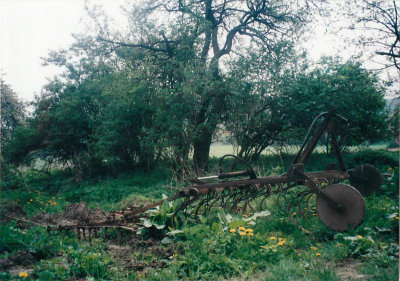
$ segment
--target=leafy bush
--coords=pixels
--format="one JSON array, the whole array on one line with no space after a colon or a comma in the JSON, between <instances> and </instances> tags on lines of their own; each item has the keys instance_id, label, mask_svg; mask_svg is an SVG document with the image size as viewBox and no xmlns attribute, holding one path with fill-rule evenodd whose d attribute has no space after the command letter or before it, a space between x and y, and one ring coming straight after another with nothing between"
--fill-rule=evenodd
<instances>
[{"instance_id":1,"label":"leafy bush","mask_svg":"<svg viewBox=\"0 0 400 281\"><path fill-rule=\"evenodd\" d=\"M9 223L11 224L3 225L0 229L0 253L13 253L24 250L32 254L36 257L41 258L45 258L53 256L60 249L61 243L58 233L53 232L49 234L44 227L31 227L25 230L18 228L15 223Z\"/></svg>"},{"instance_id":2,"label":"leafy bush","mask_svg":"<svg viewBox=\"0 0 400 281\"><path fill-rule=\"evenodd\" d=\"M399 162L399 158L398 153L381 150L366 149L362 149L348 156L346 161L350 166L354 167L357 165L366 164L370 164L381 169L385 170L389 167L393 168L398 167Z\"/></svg>"}]
</instances>

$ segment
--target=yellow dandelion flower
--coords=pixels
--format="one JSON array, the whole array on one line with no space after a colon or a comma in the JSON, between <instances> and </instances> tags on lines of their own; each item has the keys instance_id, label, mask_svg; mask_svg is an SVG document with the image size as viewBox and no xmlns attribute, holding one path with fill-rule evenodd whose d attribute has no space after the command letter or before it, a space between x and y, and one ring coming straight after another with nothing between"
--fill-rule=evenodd
<instances>
[{"instance_id":1,"label":"yellow dandelion flower","mask_svg":"<svg viewBox=\"0 0 400 281\"><path fill-rule=\"evenodd\" d=\"M315 206L311 208L314 210L317 208Z\"/></svg>"},{"instance_id":2,"label":"yellow dandelion flower","mask_svg":"<svg viewBox=\"0 0 400 281\"><path fill-rule=\"evenodd\" d=\"M313 216L317 216L318 215L314 213Z\"/></svg>"},{"instance_id":3,"label":"yellow dandelion flower","mask_svg":"<svg viewBox=\"0 0 400 281\"><path fill-rule=\"evenodd\" d=\"M241 236L245 236L246 234L246 232L241 232L243 231L239 232L239 233Z\"/></svg>"},{"instance_id":4,"label":"yellow dandelion flower","mask_svg":"<svg viewBox=\"0 0 400 281\"><path fill-rule=\"evenodd\" d=\"M248 218L248 216L244 214L242 215L244 218Z\"/></svg>"},{"instance_id":5,"label":"yellow dandelion flower","mask_svg":"<svg viewBox=\"0 0 400 281\"><path fill-rule=\"evenodd\" d=\"M28 200L31 202L34 200L32 199Z\"/></svg>"},{"instance_id":6,"label":"yellow dandelion flower","mask_svg":"<svg viewBox=\"0 0 400 281\"><path fill-rule=\"evenodd\" d=\"M24 278L28 277L28 276L27 272L23 272L19 273L19 275L20 278Z\"/></svg>"},{"instance_id":7,"label":"yellow dandelion flower","mask_svg":"<svg viewBox=\"0 0 400 281\"><path fill-rule=\"evenodd\" d=\"M314 254L317 256L318 256L322 255L319 253Z\"/></svg>"},{"instance_id":8,"label":"yellow dandelion flower","mask_svg":"<svg viewBox=\"0 0 400 281\"><path fill-rule=\"evenodd\" d=\"M364 236L358 235L357 234L357 238L362 239L363 237Z\"/></svg>"},{"instance_id":9,"label":"yellow dandelion flower","mask_svg":"<svg viewBox=\"0 0 400 281\"><path fill-rule=\"evenodd\" d=\"M245 231L245 227L239 227L240 232L241 231Z\"/></svg>"},{"instance_id":10,"label":"yellow dandelion flower","mask_svg":"<svg viewBox=\"0 0 400 281\"><path fill-rule=\"evenodd\" d=\"M399 216L396 216L395 219L399 220L400 218Z\"/></svg>"},{"instance_id":11,"label":"yellow dandelion flower","mask_svg":"<svg viewBox=\"0 0 400 281\"><path fill-rule=\"evenodd\" d=\"M253 229L246 229L245 231L249 233L252 233L253 231Z\"/></svg>"},{"instance_id":12,"label":"yellow dandelion flower","mask_svg":"<svg viewBox=\"0 0 400 281\"><path fill-rule=\"evenodd\" d=\"M230 231L231 233L235 233L236 231L236 229L235 228L231 228Z\"/></svg>"},{"instance_id":13,"label":"yellow dandelion flower","mask_svg":"<svg viewBox=\"0 0 400 281\"><path fill-rule=\"evenodd\" d=\"M295 216L296 214L296 212L294 212L293 211L292 216Z\"/></svg>"},{"instance_id":14,"label":"yellow dandelion flower","mask_svg":"<svg viewBox=\"0 0 400 281\"><path fill-rule=\"evenodd\" d=\"M276 244L279 246L283 246L286 242L284 241L280 241Z\"/></svg>"},{"instance_id":15,"label":"yellow dandelion flower","mask_svg":"<svg viewBox=\"0 0 400 281\"><path fill-rule=\"evenodd\" d=\"M271 236L270 239L271 240L276 240L276 237L275 236Z\"/></svg>"},{"instance_id":16,"label":"yellow dandelion flower","mask_svg":"<svg viewBox=\"0 0 400 281\"><path fill-rule=\"evenodd\" d=\"M279 242L284 241L284 239L283 238L279 238Z\"/></svg>"},{"instance_id":17,"label":"yellow dandelion flower","mask_svg":"<svg viewBox=\"0 0 400 281\"><path fill-rule=\"evenodd\" d=\"M251 232L248 232L247 234L248 236L252 236L255 235Z\"/></svg>"},{"instance_id":18,"label":"yellow dandelion flower","mask_svg":"<svg viewBox=\"0 0 400 281\"><path fill-rule=\"evenodd\" d=\"M253 215L253 213L251 212L249 212L249 215Z\"/></svg>"},{"instance_id":19,"label":"yellow dandelion flower","mask_svg":"<svg viewBox=\"0 0 400 281\"><path fill-rule=\"evenodd\" d=\"M317 247L312 247L311 246L312 250L316 251L317 249Z\"/></svg>"}]
</instances>

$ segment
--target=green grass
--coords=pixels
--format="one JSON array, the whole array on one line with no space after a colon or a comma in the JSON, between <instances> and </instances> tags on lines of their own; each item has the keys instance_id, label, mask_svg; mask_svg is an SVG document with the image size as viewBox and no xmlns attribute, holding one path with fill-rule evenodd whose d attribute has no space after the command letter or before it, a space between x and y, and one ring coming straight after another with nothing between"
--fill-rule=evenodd
<instances>
[{"instance_id":1,"label":"green grass","mask_svg":"<svg viewBox=\"0 0 400 281\"><path fill-rule=\"evenodd\" d=\"M336 232L328 229L314 216L304 219L296 217L303 226L310 230L311 234L306 234L288 221L286 214L277 208L274 197L267 199L266 209L272 212L269 216L257 218L252 226L242 216L234 215L231 222L225 221L222 213L213 213L196 223L189 220L181 228L182 232L167 236L170 243L165 245L159 242L155 247L131 247L123 260L108 249L108 245L115 242L112 237L94 240L92 244L78 239L73 233L60 235L56 232L48 232L42 227L20 228L14 223L2 224L0 231L0 259L8 258L22 251L30 253L36 260L29 267L33 270L25 280L126 280L321 280L341 280L342 262L347 261L356 262L353 270L367 280L398 280L398 239L399 235L398 192L398 154L384 151L372 150L357 151L344 154L346 164L350 167L367 162L375 165L391 176L386 179L382 192L366 198L366 217L358 228L345 233ZM85 201L91 208L100 207L107 211L132 204L138 205L160 199L163 194L171 195L175 193L173 178L167 169L160 168L151 174L140 172L87 180L79 186L70 180L71 176L65 171L55 171L45 176L32 171L23 172L25 185L16 190L7 187L2 190L2 204L17 201L30 217L42 211L51 212L60 212L70 203ZM280 174L286 170L294 156L290 154L268 154L262 156L257 165L257 172L262 175ZM149 217L150 221L160 225L170 225L171 214L175 207L166 205ZM307 170L321 170L335 158L331 155L317 153L311 157L307 166ZM238 226L253 230L253 236L240 236ZM130 267L129 262L153 265L145 270ZM13 280L17 277L8 272L1 272L0 280ZM147 239L152 235L149 228L135 239ZM170 230L166 227L158 232L164 235ZM171 251L171 255L163 256L158 253ZM215 165L218 159L212 159L211 165ZM124 237L128 238L129 233L124 233ZM229 167L229 163L225 163L224 168ZM160 263L164 266L153 266Z\"/></svg>"}]
</instances>

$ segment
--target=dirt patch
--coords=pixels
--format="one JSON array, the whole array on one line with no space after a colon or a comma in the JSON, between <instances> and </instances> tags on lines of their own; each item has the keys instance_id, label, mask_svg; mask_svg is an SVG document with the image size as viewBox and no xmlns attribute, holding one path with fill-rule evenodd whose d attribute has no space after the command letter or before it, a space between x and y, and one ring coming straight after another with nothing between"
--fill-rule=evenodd
<instances>
[{"instance_id":1,"label":"dirt patch","mask_svg":"<svg viewBox=\"0 0 400 281\"><path fill-rule=\"evenodd\" d=\"M365 280L368 276L359 272L359 269L361 265L361 261L354 259L344 259L346 260L342 260L336 267L335 270L337 274L341 279L345 281L348 280Z\"/></svg>"},{"instance_id":2,"label":"dirt patch","mask_svg":"<svg viewBox=\"0 0 400 281\"><path fill-rule=\"evenodd\" d=\"M16 253L4 259L0 259L0 270L5 271L5 270L9 270L17 266L20 267L20 266L24 266L25 267L34 263L38 260L33 254L27 251L23 250Z\"/></svg>"},{"instance_id":3,"label":"dirt patch","mask_svg":"<svg viewBox=\"0 0 400 281\"><path fill-rule=\"evenodd\" d=\"M180 251L173 246L167 247L163 246L160 242L151 238L147 240L142 240L130 241L128 245L121 246L116 244L108 244L107 249L112 256L127 268L130 268L141 272L144 276L149 268L161 268L166 266L168 260L174 259L174 253ZM153 256L153 258L149 260L143 259L144 256Z\"/></svg>"},{"instance_id":4,"label":"dirt patch","mask_svg":"<svg viewBox=\"0 0 400 281\"><path fill-rule=\"evenodd\" d=\"M124 259L129 255L132 253L132 248L129 246L122 246L115 244L110 244L108 245L107 246L107 251L108 251L112 254L118 259Z\"/></svg>"},{"instance_id":5,"label":"dirt patch","mask_svg":"<svg viewBox=\"0 0 400 281\"><path fill-rule=\"evenodd\" d=\"M15 202L10 201L10 202L3 204L0 205L0 221L4 223L9 223L12 219L9 217L24 219L26 219L27 215L20 205Z\"/></svg>"},{"instance_id":6,"label":"dirt patch","mask_svg":"<svg viewBox=\"0 0 400 281\"><path fill-rule=\"evenodd\" d=\"M31 267L20 266L16 266L12 268L9 271L10 274L14 276L17 275L18 275L23 272L27 273L28 276L30 276L33 271L33 268Z\"/></svg>"},{"instance_id":7,"label":"dirt patch","mask_svg":"<svg viewBox=\"0 0 400 281\"><path fill-rule=\"evenodd\" d=\"M44 212L37 215L32 220L39 223L45 223L55 225L66 226L80 224L99 224L103 223L107 221L107 217L104 211L100 209L89 210L88 206L83 202L75 203L70 205L65 208L64 212L56 214L48 214Z\"/></svg>"}]
</instances>

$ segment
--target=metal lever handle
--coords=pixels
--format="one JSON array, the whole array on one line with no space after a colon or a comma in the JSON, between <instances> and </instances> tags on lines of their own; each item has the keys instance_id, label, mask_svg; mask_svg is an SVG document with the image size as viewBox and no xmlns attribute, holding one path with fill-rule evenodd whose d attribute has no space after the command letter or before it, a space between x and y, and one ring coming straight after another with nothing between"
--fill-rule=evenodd
<instances>
[{"instance_id":1,"label":"metal lever handle","mask_svg":"<svg viewBox=\"0 0 400 281\"><path fill-rule=\"evenodd\" d=\"M233 177L244 176L248 176L252 179L256 178L256 176L252 170L248 169L245 170L232 172L224 173L222 173L218 175L202 177L197 178L197 180L201 180L218 179L224 179Z\"/></svg>"},{"instance_id":2,"label":"metal lever handle","mask_svg":"<svg viewBox=\"0 0 400 281\"><path fill-rule=\"evenodd\" d=\"M335 113L333 114L340 119L341 119L347 123L349 122L349 120L339 114Z\"/></svg>"},{"instance_id":3,"label":"metal lever handle","mask_svg":"<svg viewBox=\"0 0 400 281\"><path fill-rule=\"evenodd\" d=\"M218 179L223 179L232 177L243 176L251 176L254 174L248 169L245 170L232 172L219 174L218 177Z\"/></svg>"}]
</instances>

